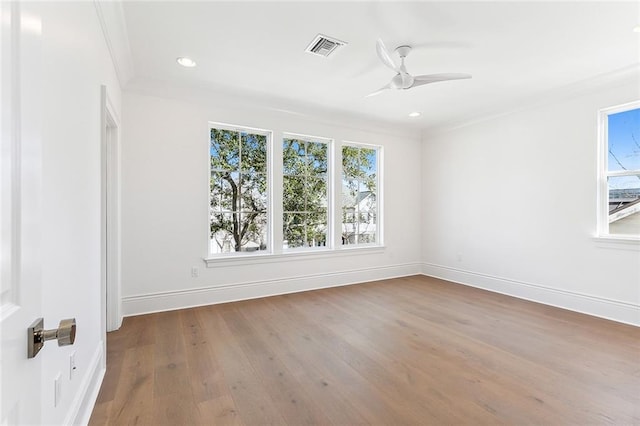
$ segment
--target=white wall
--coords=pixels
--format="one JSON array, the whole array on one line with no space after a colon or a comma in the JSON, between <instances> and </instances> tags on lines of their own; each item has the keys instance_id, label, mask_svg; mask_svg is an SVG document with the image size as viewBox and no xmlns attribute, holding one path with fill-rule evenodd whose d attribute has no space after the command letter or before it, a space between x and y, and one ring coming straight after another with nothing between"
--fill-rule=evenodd
<instances>
[{"instance_id":1,"label":"white wall","mask_svg":"<svg viewBox=\"0 0 640 426\"><path fill-rule=\"evenodd\" d=\"M419 273L420 263L420 136L376 129L378 125L337 117L308 117L261 107L252 107L250 102L207 92L203 90L192 93L164 93L162 97L150 96L143 90L125 92L123 99L122 188L122 273L123 307L125 315L247 298ZM348 255L337 253L321 256L277 257L256 262L226 262L207 268L202 258L207 255L208 233L208 164L209 135L208 120L272 130L276 149L284 131L382 145L384 152L384 250ZM191 277L191 267L199 268L199 278ZM149 92L156 93L163 90L157 88Z\"/></svg>"},{"instance_id":2,"label":"white wall","mask_svg":"<svg viewBox=\"0 0 640 426\"><path fill-rule=\"evenodd\" d=\"M640 252L637 245L600 243L592 239L596 230L596 195L597 109L640 99L640 86L637 78L586 93L435 135L424 135L422 156L423 178L423 273L430 275L617 320L640 325Z\"/></svg>"},{"instance_id":3,"label":"white wall","mask_svg":"<svg viewBox=\"0 0 640 426\"><path fill-rule=\"evenodd\" d=\"M101 133L101 85L105 84L116 108L120 108L120 89L93 2L45 3L37 5L42 14L44 88L43 95L43 204L42 208L43 232L42 268L43 284L43 314L46 328L56 328L60 319L75 317L77 321L77 336L74 346L58 347L55 342L48 342L39 355L43 360L42 397L43 404L42 419L45 424L61 424L75 420L82 421L85 407L91 410L93 401L87 401L100 383L102 339L100 304L100 216L101 165L100 161ZM57 373L61 374L61 400L57 408L53 408L53 380ZM69 354L75 351L77 368L73 380L69 380Z\"/></svg>"}]
</instances>

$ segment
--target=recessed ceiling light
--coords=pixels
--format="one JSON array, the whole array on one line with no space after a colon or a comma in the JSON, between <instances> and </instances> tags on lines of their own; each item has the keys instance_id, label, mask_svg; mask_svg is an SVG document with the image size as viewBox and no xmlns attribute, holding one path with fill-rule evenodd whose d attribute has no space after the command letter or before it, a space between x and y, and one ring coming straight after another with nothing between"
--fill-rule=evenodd
<instances>
[{"instance_id":1,"label":"recessed ceiling light","mask_svg":"<svg viewBox=\"0 0 640 426\"><path fill-rule=\"evenodd\" d=\"M176 61L179 64L182 66L187 67L194 67L197 65L195 61L190 58L186 57L178 57Z\"/></svg>"},{"instance_id":2,"label":"recessed ceiling light","mask_svg":"<svg viewBox=\"0 0 640 426\"><path fill-rule=\"evenodd\" d=\"M421 112L419 112L415 111L417 112L412 112L407 115L412 118L413 118L421 116Z\"/></svg>"},{"instance_id":3,"label":"recessed ceiling light","mask_svg":"<svg viewBox=\"0 0 640 426\"><path fill-rule=\"evenodd\" d=\"M633 29L634 32L639 33L640 33L640 25L636 25Z\"/></svg>"}]
</instances>

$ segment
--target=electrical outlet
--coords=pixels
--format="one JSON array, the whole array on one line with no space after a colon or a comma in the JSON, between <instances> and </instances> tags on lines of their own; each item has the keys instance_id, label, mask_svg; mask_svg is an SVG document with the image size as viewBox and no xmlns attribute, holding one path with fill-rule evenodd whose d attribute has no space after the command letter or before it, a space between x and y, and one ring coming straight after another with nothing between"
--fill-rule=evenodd
<instances>
[{"instance_id":1,"label":"electrical outlet","mask_svg":"<svg viewBox=\"0 0 640 426\"><path fill-rule=\"evenodd\" d=\"M54 384L54 392L53 399L54 407L56 407L59 405L61 398L61 374L60 372L55 376L53 386Z\"/></svg>"},{"instance_id":2,"label":"electrical outlet","mask_svg":"<svg viewBox=\"0 0 640 426\"><path fill-rule=\"evenodd\" d=\"M193 278L197 278L199 275L199 269L196 267L192 267L191 270L191 277Z\"/></svg>"},{"instance_id":3,"label":"electrical outlet","mask_svg":"<svg viewBox=\"0 0 640 426\"><path fill-rule=\"evenodd\" d=\"M75 360L76 355L76 351L74 351L70 354L69 359L69 380L73 380L77 368L76 365L76 358Z\"/></svg>"}]
</instances>

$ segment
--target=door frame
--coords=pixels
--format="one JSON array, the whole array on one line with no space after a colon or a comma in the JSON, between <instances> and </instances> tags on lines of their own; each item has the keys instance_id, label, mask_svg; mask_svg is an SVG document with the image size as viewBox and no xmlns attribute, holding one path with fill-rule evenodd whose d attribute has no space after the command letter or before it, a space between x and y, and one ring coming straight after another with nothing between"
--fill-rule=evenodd
<instances>
[{"instance_id":1,"label":"door frame","mask_svg":"<svg viewBox=\"0 0 640 426\"><path fill-rule=\"evenodd\" d=\"M101 318L105 351L104 361L106 364L106 332L116 330L121 326L122 320L121 297L121 276L120 227L121 223L120 214L120 121L106 87L102 84L101 89L101 312Z\"/></svg>"}]
</instances>

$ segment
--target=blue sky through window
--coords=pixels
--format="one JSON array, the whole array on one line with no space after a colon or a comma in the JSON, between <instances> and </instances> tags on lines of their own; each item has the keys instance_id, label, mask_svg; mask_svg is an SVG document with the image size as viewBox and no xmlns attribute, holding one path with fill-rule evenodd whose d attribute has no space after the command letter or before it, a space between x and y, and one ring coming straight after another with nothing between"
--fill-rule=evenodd
<instances>
[{"instance_id":1,"label":"blue sky through window","mask_svg":"<svg viewBox=\"0 0 640 426\"><path fill-rule=\"evenodd\" d=\"M640 108L630 110L614 114L608 115L608 171L636 170L640 170ZM640 179L636 176L629 176L608 181L610 189L615 189L640 188Z\"/></svg>"}]
</instances>

